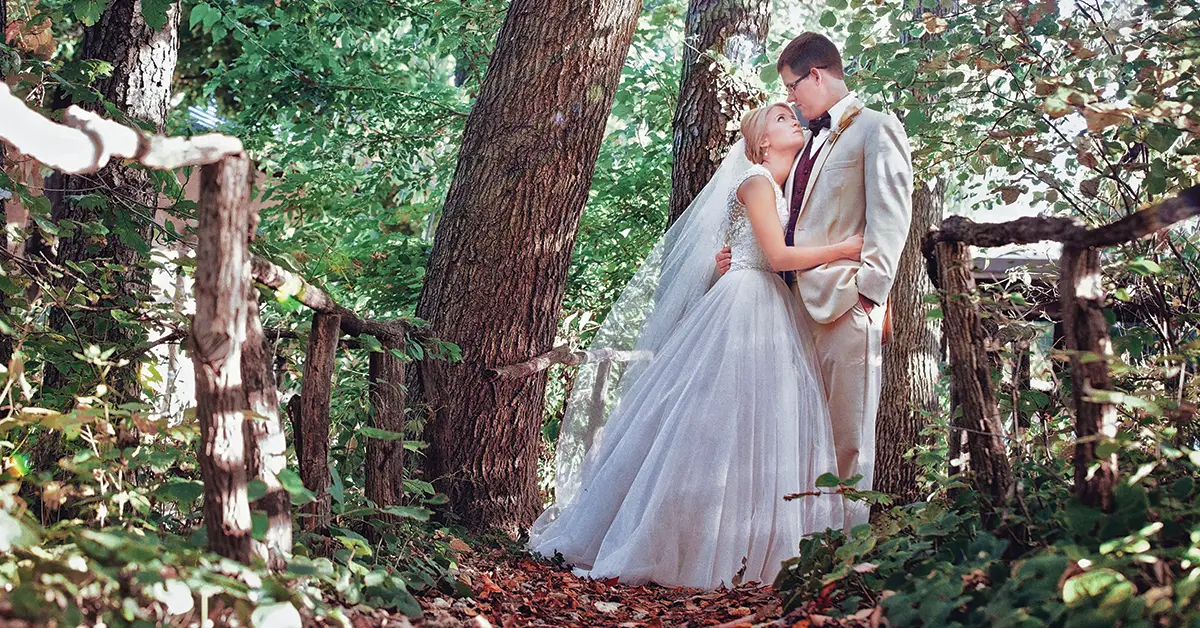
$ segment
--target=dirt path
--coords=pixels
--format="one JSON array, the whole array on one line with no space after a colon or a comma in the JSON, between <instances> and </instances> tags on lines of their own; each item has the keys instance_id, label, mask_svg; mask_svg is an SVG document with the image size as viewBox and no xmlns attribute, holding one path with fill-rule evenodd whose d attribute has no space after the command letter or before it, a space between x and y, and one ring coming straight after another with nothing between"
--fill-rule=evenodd
<instances>
[{"instance_id":1,"label":"dirt path","mask_svg":"<svg viewBox=\"0 0 1200 628\"><path fill-rule=\"evenodd\" d=\"M587 627L594 626L637 628L717 626L745 628L775 626L790 627L865 625L859 622L843 623L815 613L821 609L810 607L782 616L779 599L769 586L746 585L730 590L707 591L656 586L630 586L578 578L565 569L556 567L501 549L474 550L465 556L459 576L478 593L474 598L427 595L419 598L426 615L421 621L410 623L400 618L377 616L371 622L359 622L367 617L356 617L353 624L394 627L441 628Z\"/></svg>"}]
</instances>

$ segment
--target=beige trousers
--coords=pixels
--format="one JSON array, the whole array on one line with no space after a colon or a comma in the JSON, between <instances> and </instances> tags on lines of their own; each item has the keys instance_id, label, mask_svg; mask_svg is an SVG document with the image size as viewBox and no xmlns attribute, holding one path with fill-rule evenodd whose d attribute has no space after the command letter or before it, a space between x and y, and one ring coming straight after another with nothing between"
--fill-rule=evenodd
<instances>
[{"instance_id":1,"label":"beige trousers","mask_svg":"<svg viewBox=\"0 0 1200 628\"><path fill-rule=\"evenodd\" d=\"M863 478L854 485L859 490L870 490L873 486L875 450L875 425L881 389L882 333L885 304L874 307L869 316L858 303L832 323L823 324L813 321L801 301L800 312L813 335L827 396L840 477L844 479L861 474ZM846 531L859 524L868 523L869 505L844 499ZM799 291L793 287L793 292L799 300Z\"/></svg>"}]
</instances>

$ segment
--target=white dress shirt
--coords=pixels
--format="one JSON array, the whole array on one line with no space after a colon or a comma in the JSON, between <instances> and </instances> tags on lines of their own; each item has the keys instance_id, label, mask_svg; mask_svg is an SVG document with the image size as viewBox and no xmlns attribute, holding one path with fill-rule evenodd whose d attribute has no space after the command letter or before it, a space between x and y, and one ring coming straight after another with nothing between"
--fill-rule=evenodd
<instances>
[{"instance_id":1,"label":"white dress shirt","mask_svg":"<svg viewBox=\"0 0 1200 628\"><path fill-rule=\"evenodd\" d=\"M814 139L809 152L815 151L822 147L831 135L832 129L837 127L841 117L856 96L854 92L850 92L829 108L829 112L831 123L831 128L824 128L820 130Z\"/></svg>"}]
</instances>

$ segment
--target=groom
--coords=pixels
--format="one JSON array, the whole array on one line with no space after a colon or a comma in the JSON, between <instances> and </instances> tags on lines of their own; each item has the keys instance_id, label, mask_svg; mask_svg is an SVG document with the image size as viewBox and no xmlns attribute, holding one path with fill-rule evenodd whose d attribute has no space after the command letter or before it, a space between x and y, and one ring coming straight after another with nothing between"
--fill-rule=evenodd
<instances>
[{"instance_id":1,"label":"groom","mask_svg":"<svg viewBox=\"0 0 1200 628\"><path fill-rule=\"evenodd\" d=\"M796 160L784 191L791 209L784 236L788 246L825 245L859 233L865 237L860 262L842 260L790 275L789 285L813 336L827 393L840 477L863 476L855 488L871 489L874 475L875 421L881 387L881 345L885 309L911 220L912 171L908 139L896 117L866 108L845 84L841 54L829 39L816 33L804 33L790 41L776 64L790 101L809 125L809 141ZM870 510L864 503L845 500L845 529L867 522ZM729 249L717 254L718 269L723 275L730 265Z\"/></svg>"}]
</instances>

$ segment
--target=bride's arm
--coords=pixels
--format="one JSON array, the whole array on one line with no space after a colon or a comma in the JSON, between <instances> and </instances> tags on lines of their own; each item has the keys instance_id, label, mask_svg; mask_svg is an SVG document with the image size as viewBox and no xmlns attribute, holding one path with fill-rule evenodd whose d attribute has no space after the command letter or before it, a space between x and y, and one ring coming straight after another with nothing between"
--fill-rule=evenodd
<instances>
[{"instance_id":1,"label":"bride's arm","mask_svg":"<svg viewBox=\"0 0 1200 628\"><path fill-rule=\"evenodd\" d=\"M775 271L806 270L839 259L858 259L862 244L862 238L854 238L832 245L806 247L786 246L783 229L776 211L774 187L765 177L755 176L743 183L738 190L738 198L747 208L750 221L758 243Z\"/></svg>"}]
</instances>

